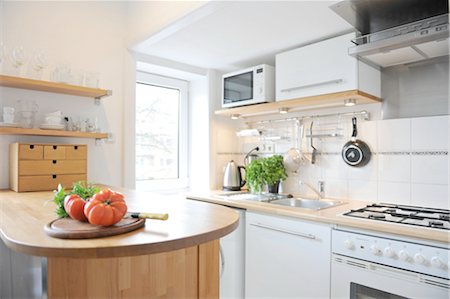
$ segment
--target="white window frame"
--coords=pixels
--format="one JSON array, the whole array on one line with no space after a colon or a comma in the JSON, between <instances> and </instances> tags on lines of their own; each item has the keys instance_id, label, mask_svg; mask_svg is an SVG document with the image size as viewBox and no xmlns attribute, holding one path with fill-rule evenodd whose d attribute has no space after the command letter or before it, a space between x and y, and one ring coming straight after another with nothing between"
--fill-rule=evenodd
<instances>
[{"instance_id":1,"label":"white window frame","mask_svg":"<svg viewBox=\"0 0 450 299\"><path fill-rule=\"evenodd\" d=\"M134 173L136 188L137 190L146 191L163 191L170 193L189 188L188 167L188 159L189 155L188 150L188 110L189 106L188 101L188 93L189 83L183 80L166 77L161 76L140 71L136 72L136 84L141 83L177 89L180 89L180 102L179 125L178 160L178 179L167 179L145 180L140 181L136 180L136 172ZM134 153L136 164L136 149ZM136 141L136 129L134 134L135 134L134 138ZM136 127L136 119L134 125Z\"/></svg>"}]
</instances>

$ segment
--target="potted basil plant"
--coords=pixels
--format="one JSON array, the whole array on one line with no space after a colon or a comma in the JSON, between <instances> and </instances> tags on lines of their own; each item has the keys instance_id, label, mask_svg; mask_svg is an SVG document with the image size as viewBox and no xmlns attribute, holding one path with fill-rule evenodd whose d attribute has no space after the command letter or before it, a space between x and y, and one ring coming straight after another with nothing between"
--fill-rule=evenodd
<instances>
[{"instance_id":1,"label":"potted basil plant","mask_svg":"<svg viewBox=\"0 0 450 299\"><path fill-rule=\"evenodd\" d=\"M247 166L246 167L246 179L249 189L251 193L261 193L264 185L265 184L263 166L263 162L264 158L259 158L255 160L254 160Z\"/></svg>"},{"instance_id":2,"label":"potted basil plant","mask_svg":"<svg viewBox=\"0 0 450 299\"><path fill-rule=\"evenodd\" d=\"M266 158L262 161L262 166L264 174L264 180L267 184L269 193L278 193L279 185L281 180L287 179L287 174L283 162L283 157L280 155L273 155Z\"/></svg>"}]
</instances>

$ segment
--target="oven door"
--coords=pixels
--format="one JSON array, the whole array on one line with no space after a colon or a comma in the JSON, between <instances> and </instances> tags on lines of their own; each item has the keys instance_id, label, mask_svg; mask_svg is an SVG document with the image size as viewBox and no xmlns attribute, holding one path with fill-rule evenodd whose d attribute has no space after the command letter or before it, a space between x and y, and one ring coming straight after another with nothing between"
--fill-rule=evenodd
<instances>
[{"instance_id":1,"label":"oven door","mask_svg":"<svg viewBox=\"0 0 450 299\"><path fill-rule=\"evenodd\" d=\"M417 298L449 298L450 290L449 280L434 277L368 262L336 254L333 254L332 263L331 288L331 298L344 298L348 299L365 298L390 299Z\"/></svg>"}]
</instances>

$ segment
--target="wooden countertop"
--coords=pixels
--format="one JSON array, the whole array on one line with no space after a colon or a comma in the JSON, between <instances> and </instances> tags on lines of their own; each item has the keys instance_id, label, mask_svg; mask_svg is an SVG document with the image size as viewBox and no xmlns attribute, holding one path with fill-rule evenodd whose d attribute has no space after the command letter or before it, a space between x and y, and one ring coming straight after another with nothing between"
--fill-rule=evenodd
<instances>
[{"instance_id":1,"label":"wooden countertop","mask_svg":"<svg viewBox=\"0 0 450 299\"><path fill-rule=\"evenodd\" d=\"M79 240L66 240L53 238L45 234L44 229L45 224L56 218L52 192L38 192L18 193L8 190L0 190L0 237L7 246L13 250L31 255L54 257L78 257L83 258L132 256L170 251L197 245L217 239L231 232L238 226L239 214L228 208L203 202L189 201L183 198L176 199L168 198L150 193L138 192L116 188L112 189L124 192L129 211L168 213L170 218L166 221L147 219L144 227L129 233L103 238Z\"/></svg>"},{"instance_id":2,"label":"wooden countertop","mask_svg":"<svg viewBox=\"0 0 450 299\"><path fill-rule=\"evenodd\" d=\"M376 221L342 216L342 214L352 209L357 209L373 203L371 202L348 200L343 200L345 204L317 211L301 208L276 205L268 203L245 200L225 199L217 197L218 194L225 194L225 191L212 191L200 193L190 193L186 194L186 198L207 202L264 213L283 216L287 216L307 220L333 224L339 227L347 227L399 235L409 237L441 242L448 244L450 243L450 232L437 229L431 229L392 223L387 223Z\"/></svg>"}]
</instances>

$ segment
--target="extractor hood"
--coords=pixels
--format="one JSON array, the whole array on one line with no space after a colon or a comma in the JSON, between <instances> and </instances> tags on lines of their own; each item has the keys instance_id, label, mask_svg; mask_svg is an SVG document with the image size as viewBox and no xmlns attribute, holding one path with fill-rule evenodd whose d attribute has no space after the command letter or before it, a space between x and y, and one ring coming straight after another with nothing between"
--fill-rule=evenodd
<instances>
[{"instance_id":1,"label":"extractor hood","mask_svg":"<svg viewBox=\"0 0 450 299\"><path fill-rule=\"evenodd\" d=\"M351 41L356 45L349 48L349 54L371 64L383 67L409 63L441 56L449 55L449 29L448 0L344 0L329 7L353 26L358 32L358 37Z\"/></svg>"}]
</instances>

